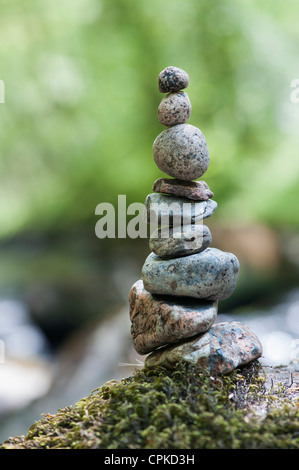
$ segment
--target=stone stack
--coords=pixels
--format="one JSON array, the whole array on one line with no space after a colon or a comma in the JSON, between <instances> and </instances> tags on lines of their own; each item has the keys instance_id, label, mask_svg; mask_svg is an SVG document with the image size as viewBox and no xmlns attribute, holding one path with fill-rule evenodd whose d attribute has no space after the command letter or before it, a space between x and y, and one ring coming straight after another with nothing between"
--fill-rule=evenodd
<instances>
[{"instance_id":1,"label":"stone stack","mask_svg":"<svg viewBox=\"0 0 299 470\"><path fill-rule=\"evenodd\" d=\"M176 67L168 67L159 74L159 90L167 95L162 99L158 109L158 120L168 128L159 134L153 143L153 157L158 168L172 178L160 178L153 185L153 193L146 197L147 223L157 225L151 236L149 244L151 251L142 268L142 278L133 285L129 294L131 329L135 350L140 354L148 354L145 360L147 366L161 365L165 367L175 367L176 362L183 361L209 369L211 374L227 373L261 356L262 348L258 339L244 323L233 321L214 324L218 310L218 302L229 297L235 289L239 271L239 262L235 255L210 247L212 239L209 228L202 222L214 213L217 203L212 199L214 195L205 181L195 181L207 171L210 161L209 151L205 137L199 129L186 123L191 115L191 103L185 89L189 83L188 73Z\"/></svg>"}]
</instances>

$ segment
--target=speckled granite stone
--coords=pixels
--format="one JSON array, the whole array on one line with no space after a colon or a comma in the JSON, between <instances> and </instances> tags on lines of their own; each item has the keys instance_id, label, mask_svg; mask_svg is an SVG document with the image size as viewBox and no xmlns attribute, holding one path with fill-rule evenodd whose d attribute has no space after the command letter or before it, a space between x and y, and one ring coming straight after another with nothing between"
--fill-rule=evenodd
<instances>
[{"instance_id":1,"label":"speckled granite stone","mask_svg":"<svg viewBox=\"0 0 299 470\"><path fill-rule=\"evenodd\" d=\"M172 66L168 66L159 73L158 80L159 92L164 93L175 92L184 89L188 86L189 82L189 77L187 73L183 69L176 67Z\"/></svg>"},{"instance_id":2,"label":"speckled granite stone","mask_svg":"<svg viewBox=\"0 0 299 470\"><path fill-rule=\"evenodd\" d=\"M205 301L201 301L185 298L179 299L175 299L171 297L152 295L144 289L142 280L138 280L132 287L130 291L129 298L131 326L131 332L135 349L140 354L146 354L158 347L168 344L175 343L183 339L189 338L199 333L206 332L212 325L216 319L218 306L217 302Z\"/></svg>"},{"instance_id":3,"label":"speckled granite stone","mask_svg":"<svg viewBox=\"0 0 299 470\"><path fill-rule=\"evenodd\" d=\"M211 232L207 226L202 224L197 225L193 224L182 227L177 227L174 229L169 229L168 227L161 229L157 229L151 236L149 240L149 246L151 251L161 258L173 258L190 255L192 254L201 252L209 246L212 240Z\"/></svg>"},{"instance_id":4,"label":"speckled granite stone","mask_svg":"<svg viewBox=\"0 0 299 470\"><path fill-rule=\"evenodd\" d=\"M235 255L213 248L207 248L203 252L183 257L171 259L163 259L152 253L146 258L142 271L142 279L146 290L155 294L192 297L201 299L216 300L222 300L227 298L231 295L235 288L239 271L239 262Z\"/></svg>"},{"instance_id":5,"label":"speckled granite stone","mask_svg":"<svg viewBox=\"0 0 299 470\"><path fill-rule=\"evenodd\" d=\"M262 355L262 347L260 342L254 333L250 330L248 326L240 322L233 321L231 322L225 322L214 325L209 331L205 333L176 345L167 346L153 352L145 359L145 366L163 366L167 368L173 368L180 360L209 370L212 375L225 374L258 358Z\"/></svg>"},{"instance_id":6,"label":"speckled granite stone","mask_svg":"<svg viewBox=\"0 0 299 470\"><path fill-rule=\"evenodd\" d=\"M196 127L189 124L178 124L163 131L158 135L153 144L153 154L154 160L159 169L169 175L175 178L186 181L191 181L200 177L207 171L210 161L209 151L206 140L201 130Z\"/></svg>"},{"instance_id":7,"label":"speckled granite stone","mask_svg":"<svg viewBox=\"0 0 299 470\"><path fill-rule=\"evenodd\" d=\"M207 200L213 197L214 193L210 189L207 183L203 181L183 181L178 179L164 178L158 178L154 183L153 187L153 191L159 193L170 194L183 197L190 199L197 200Z\"/></svg>"},{"instance_id":8,"label":"speckled granite stone","mask_svg":"<svg viewBox=\"0 0 299 470\"><path fill-rule=\"evenodd\" d=\"M145 203L148 223L180 226L184 220L184 225L188 225L192 223L196 223L203 219L210 217L213 214L217 207L217 202L211 199L204 201L196 201L185 198L155 193L152 193L147 196Z\"/></svg>"},{"instance_id":9,"label":"speckled granite stone","mask_svg":"<svg viewBox=\"0 0 299 470\"><path fill-rule=\"evenodd\" d=\"M161 124L169 127L174 125L181 124L187 122L191 114L192 108L191 103L188 96L186 92L180 91L181 92L171 93L165 96L160 103L158 110L158 118Z\"/></svg>"}]
</instances>

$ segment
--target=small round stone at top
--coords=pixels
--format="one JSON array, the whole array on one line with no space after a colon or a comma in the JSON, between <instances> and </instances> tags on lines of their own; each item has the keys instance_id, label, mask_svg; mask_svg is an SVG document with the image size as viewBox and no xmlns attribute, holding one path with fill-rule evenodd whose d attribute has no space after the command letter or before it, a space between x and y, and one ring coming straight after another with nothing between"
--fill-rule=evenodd
<instances>
[{"instance_id":1,"label":"small round stone at top","mask_svg":"<svg viewBox=\"0 0 299 470\"><path fill-rule=\"evenodd\" d=\"M176 92L181 90L187 87L189 83L189 77L187 73L182 69L173 66L169 66L160 72L158 79L159 91L163 93Z\"/></svg>"}]
</instances>

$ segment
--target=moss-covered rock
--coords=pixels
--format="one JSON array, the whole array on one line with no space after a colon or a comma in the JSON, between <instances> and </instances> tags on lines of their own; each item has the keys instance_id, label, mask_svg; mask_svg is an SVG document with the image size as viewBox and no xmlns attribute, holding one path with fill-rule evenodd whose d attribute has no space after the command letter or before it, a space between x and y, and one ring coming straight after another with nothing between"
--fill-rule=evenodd
<instances>
[{"instance_id":1,"label":"moss-covered rock","mask_svg":"<svg viewBox=\"0 0 299 470\"><path fill-rule=\"evenodd\" d=\"M264 369L256 362L227 376L212 377L206 372L195 367L181 365L171 371L161 368L144 368L133 375L120 381L110 381L72 406L61 409L54 415L45 414L41 419L29 428L27 436L14 437L3 443L1 449L30 449L37 448L54 449L58 448L75 449L99 448L106 449L225 449L282 448L299 448L299 402L290 391L289 385L274 383L271 377L268 381Z\"/></svg>"}]
</instances>

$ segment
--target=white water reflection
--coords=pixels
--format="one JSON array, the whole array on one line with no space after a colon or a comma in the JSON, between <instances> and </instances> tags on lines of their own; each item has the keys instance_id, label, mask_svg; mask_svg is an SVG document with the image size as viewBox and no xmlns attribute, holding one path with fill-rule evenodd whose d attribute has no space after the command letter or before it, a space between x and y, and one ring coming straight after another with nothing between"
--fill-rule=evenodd
<instances>
[{"instance_id":1,"label":"white water reflection","mask_svg":"<svg viewBox=\"0 0 299 470\"><path fill-rule=\"evenodd\" d=\"M44 334L40 328L33 322L23 303L15 299L6 299L0 299L0 338L5 345L5 353L11 357L24 359L26 357L45 355L48 351L48 344Z\"/></svg>"},{"instance_id":2,"label":"white water reflection","mask_svg":"<svg viewBox=\"0 0 299 470\"><path fill-rule=\"evenodd\" d=\"M296 301L290 305L287 311L287 316L286 320L289 328L295 333L299 335L299 301Z\"/></svg>"},{"instance_id":3,"label":"white water reflection","mask_svg":"<svg viewBox=\"0 0 299 470\"><path fill-rule=\"evenodd\" d=\"M259 362L264 363L274 366L286 365L291 362L292 344L292 338L289 334L282 331L273 331L259 338L263 346L263 356Z\"/></svg>"},{"instance_id":4,"label":"white water reflection","mask_svg":"<svg viewBox=\"0 0 299 470\"><path fill-rule=\"evenodd\" d=\"M23 303L15 299L6 298L8 299L0 299L0 409L0 418L10 413L23 408L34 400L45 394L49 389L52 377L51 363L47 357L49 349L47 341L42 331L32 320Z\"/></svg>"}]
</instances>

